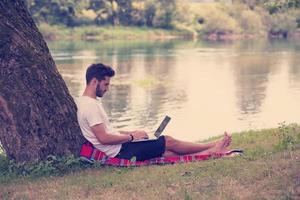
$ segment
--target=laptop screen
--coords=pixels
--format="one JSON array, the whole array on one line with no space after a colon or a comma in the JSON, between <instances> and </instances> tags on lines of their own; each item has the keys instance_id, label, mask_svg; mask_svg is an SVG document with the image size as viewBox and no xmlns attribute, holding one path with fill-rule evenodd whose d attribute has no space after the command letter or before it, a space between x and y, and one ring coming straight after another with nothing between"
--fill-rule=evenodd
<instances>
[{"instance_id":1,"label":"laptop screen","mask_svg":"<svg viewBox=\"0 0 300 200\"><path fill-rule=\"evenodd\" d=\"M165 128L171 119L169 116L165 116L165 117L158 128L155 132L154 135L158 138L162 133Z\"/></svg>"}]
</instances>

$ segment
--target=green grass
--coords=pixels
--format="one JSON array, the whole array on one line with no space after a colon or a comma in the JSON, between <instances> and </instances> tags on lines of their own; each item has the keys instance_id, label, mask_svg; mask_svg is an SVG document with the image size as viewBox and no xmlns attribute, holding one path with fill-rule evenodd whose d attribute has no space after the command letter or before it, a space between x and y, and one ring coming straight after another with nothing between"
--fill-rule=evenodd
<instances>
[{"instance_id":1,"label":"green grass","mask_svg":"<svg viewBox=\"0 0 300 200\"><path fill-rule=\"evenodd\" d=\"M188 33L186 31L170 30L141 27L136 27L114 26L81 26L72 28L68 28L60 25L56 25L40 24L38 27L45 39L50 40L79 40L77 39L84 40L132 40L159 39L185 37Z\"/></svg>"},{"instance_id":2,"label":"green grass","mask_svg":"<svg viewBox=\"0 0 300 200\"><path fill-rule=\"evenodd\" d=\"M300 194L300 127L296 125L289 125L281 124L278 128L238 133L233 134L232 148L241 148L245 149L245 155L240 157L225 158L184 164L130 168L103 167L99 166L79 168L58 174L49 174L36 176L28 175L15 175L11 172L5 175L0 175L0 199L298 199ZM7 164L5 160L1 160L3 170Z\"/></svg>"}]
</instances>

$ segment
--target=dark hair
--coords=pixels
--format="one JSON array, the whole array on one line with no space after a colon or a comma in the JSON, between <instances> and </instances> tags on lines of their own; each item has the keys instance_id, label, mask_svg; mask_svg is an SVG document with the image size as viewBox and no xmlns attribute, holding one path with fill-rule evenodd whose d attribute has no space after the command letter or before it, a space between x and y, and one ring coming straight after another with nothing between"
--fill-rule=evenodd
<instances>
[{"instance_id":1,"label":"dark hair","mask_svg":"<svg viewBox=\"0 0 300 200\"><path fill-rule=\"evenodd\" d=\"M89 84L92 79L95 78L98 80L104 80L106 76L111 77L113 77L115 75L115 71L109 66L105 65L101 63L96 63L98 64L93 64L88 67L86 71L86 83Z\"/></svg>"}]
</instances>

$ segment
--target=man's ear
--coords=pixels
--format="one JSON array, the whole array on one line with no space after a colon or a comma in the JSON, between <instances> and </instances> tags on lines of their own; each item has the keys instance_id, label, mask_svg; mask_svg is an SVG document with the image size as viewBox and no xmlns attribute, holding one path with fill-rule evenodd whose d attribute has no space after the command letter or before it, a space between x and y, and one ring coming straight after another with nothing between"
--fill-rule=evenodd
<instances>
[{"instance_id":1,"label":"man's ear","mask_svg":"<svg viewBox=\"0 0 300 200\"><path fill-rule=\"evenodd\" d=\"M92 81L93 84L98 84L99 81L95 78L93 78Z\"/></svg>"},{"instance_id":2,"label":"man's ear","mask_svg":"<svg viewBox=\"0 0 300 200\"><path fill-rule=\"evenodd\" d=\"M92 78L91 83L90 81L91 85L97 85L99 81L95 78Z\"/></svg>"}]
</instances>

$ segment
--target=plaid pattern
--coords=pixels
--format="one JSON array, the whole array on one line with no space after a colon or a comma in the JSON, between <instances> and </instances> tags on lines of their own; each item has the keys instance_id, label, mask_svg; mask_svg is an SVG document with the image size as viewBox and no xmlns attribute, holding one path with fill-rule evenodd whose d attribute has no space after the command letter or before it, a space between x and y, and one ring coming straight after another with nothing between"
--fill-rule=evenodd
<instances>
[{"instance_id":1,"label":"plaid pattern","mask_svg":"<svg viewBox=\"0 0 300 200\"><path fill-rule=\"evenodd\" d=\"M82 145L80 155L81 158L91 163L93 163L96 161L103 165L115 166L124 167L140 166L157 165L171 164L178 163L183 163L199 161L215 158L219 158L225 156L230 156L231 154L238 153L233 151L229 151L225 153L218 153L203 155L185 155L181 156L163 157L154 158L149 160L142 161L138 161L109 157L104 153L94 147L91 143L87 142Z\"/></svg>"}]
</instances>

